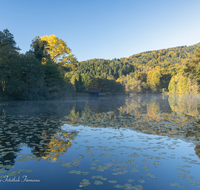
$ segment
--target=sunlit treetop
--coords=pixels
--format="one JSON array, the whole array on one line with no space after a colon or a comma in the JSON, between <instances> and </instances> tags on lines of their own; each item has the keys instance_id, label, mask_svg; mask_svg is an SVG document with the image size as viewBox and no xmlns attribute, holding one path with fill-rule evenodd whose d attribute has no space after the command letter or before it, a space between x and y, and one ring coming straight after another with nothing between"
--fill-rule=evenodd
<instances>
[{"instance_id":1,"label":"sunlit treetop","mask_svg":"<svg viewBox=\"0 0 200 190\"><path fill-rule=\"evenodd\" d=\"M74 60L74 57L71 52L71 49L67 46L66 42L61 39L60 39L54 35L46 36L48 35L40 37L41 42L42 41L46 41L48 43L45 46L44 52L45 51L47 51L50 56L51 60L56 63L71 63L72 57ZM45 58L43 58L43 62L45 62Z\"/></svg>"}]
</instances>

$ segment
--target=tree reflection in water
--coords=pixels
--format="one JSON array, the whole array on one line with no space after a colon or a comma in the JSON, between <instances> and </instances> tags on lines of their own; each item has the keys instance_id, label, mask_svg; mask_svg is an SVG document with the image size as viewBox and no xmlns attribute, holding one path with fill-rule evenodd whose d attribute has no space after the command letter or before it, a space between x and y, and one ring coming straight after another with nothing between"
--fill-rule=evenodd
<instances>
[{"instance_id":1,"label":"tree reflection in water","mask_svg":"<svg viewBox=\"0 0 200 190\"><path fill-rule=\"evenodd\" d=\"M79 131L68 132L61 129L63 124L74 125L81 125L93 127L97 127L128 128L132 130L148 134L175 137L191 141L195 144L195 152L199 158L200 153L199 132L199 126L200 99L197 95L191 96L177 95L173 96L151 95L135 95L128 97L110 97L96 101L88 99L73 99L66 101L53 101L19 102L4 102L0 104L0 110L1 114L0 121L1 128L0 129L0 168L10 169L15 164L15 160L21 149L20 146L24 144L31 149L33 156L28 158L39 160L43 158L47 161L55 162L60 156L67 153Z\"/></svg>"}]
</instances>

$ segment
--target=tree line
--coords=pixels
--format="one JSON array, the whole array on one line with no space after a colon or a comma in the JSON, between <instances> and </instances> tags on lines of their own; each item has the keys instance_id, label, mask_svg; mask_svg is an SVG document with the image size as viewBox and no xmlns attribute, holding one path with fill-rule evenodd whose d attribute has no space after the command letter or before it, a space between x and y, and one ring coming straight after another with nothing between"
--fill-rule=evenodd
<instances>
[{"instance_id":1,"label":"tree line","mask_svg":"<svg viewBox=\"0 0 200 190\"><path fill-rule=\"evenodd\" d=\"M52 99L65 97L70 94L87 92L91 88L99 88L104 92L142 93L160 93L165 92L179 94L189 93L190 94L198 94L200 90L200 44L189 46L184 46L140 53L126 58L108 60L102 59L91 59L86 61L78 62L76 58L72 53L71 49L67 46L66 42L53 35L40 37L36 36L30 44L30 50L23 54L19 53L20 48L16 44L13 34L7 29L0 31L0 97L6 99L36 100L37 99Z\"/></svg>"},{"instance_id":2,"label":"tree line","mask_svg":"<svg viewBox=\"0 0 200 190\"><path fill-rule=\"evenodd\" d=\"M71 54L71 50L67 47L66 43L61 40L54 35L50 36L45 36L49 39L42 40L42 38L37 37L32 41L30 50L23 54L19 53L20 48L17 47L14 38L13 34L10 33L8 29L3 30L5 31L0 31L0 95L2 98L9 99L33 100L38 99L45 99L58 98L64 96L66 92L74 88L70 84L66 84L63 76L60 70L60 64L62 64L62 61L68 62L72 61L76 58ZM53 54L56 52L56 55Z\"/></svg>"}]
</instances>

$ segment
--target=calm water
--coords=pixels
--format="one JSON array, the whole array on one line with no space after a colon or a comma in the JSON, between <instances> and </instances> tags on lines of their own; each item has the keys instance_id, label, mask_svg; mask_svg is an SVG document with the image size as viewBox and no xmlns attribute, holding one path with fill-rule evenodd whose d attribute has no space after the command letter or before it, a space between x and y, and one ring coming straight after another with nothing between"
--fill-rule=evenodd
<instances>
[{"instance_id":1,"label":"calm water","mask_svg":"<svg viewBox=\"0 0 200 190\"><path fill-rule=\"evenodd\" d=\"M166 96L158 95L150 96L142 95L140 96L136 95L131 97L106 97L105 99L89 98L77 99L73 98L63 101L8 102L0 102L0 189L13 189L28 190L42 189L97 190L125 189L144 190L165 190L187 188L192 190L200 188L200 119L199 115L200 109L200 96Z\"/></svg>"}]
</instances>

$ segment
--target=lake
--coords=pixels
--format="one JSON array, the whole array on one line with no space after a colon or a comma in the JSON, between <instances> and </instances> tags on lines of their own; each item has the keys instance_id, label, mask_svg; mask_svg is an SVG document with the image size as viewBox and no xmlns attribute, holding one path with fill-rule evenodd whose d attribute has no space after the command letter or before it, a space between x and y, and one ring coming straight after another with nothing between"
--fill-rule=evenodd
<instances>
[{"instance_id":1,"label":"lake","mask_svg":"<svg viewBox=\"0 0 200 190\"><path fill-rule=\"evenodd\" d=\"M13 189L28 190L42 189L77 190L106 190L117 189L154 190L195 189L199 189L200 185L200 109L200 95L133 95L131 96L117 96L101 98L96 97L92 98L70 98L66 100L50 101L31 101L27 102L19 101L8 101L0 102L0 188L9 190Z\"/></svg>"}]
</instances>

